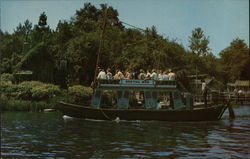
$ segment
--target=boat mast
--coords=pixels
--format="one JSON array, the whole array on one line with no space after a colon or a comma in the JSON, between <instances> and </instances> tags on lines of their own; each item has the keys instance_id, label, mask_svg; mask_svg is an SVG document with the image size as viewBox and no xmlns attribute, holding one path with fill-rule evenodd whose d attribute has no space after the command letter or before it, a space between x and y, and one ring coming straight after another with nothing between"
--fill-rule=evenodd
<instances>
[{"instance_id":1,"label":"boat mast","mask_svg":"<svg viewBox=\"0 0 250 159\"><path fill-rule=\"evenodd\" d=\"M99 47L97 55L96 67L95 70L94 79L94 83L95 85L96 81L98 70L99 63L100 59L100 55L103 45L103 40L106 27L107 21L106 19L107 15L108 8L107 7L104 11L104 16L103 20L104 20L102 28L102 31L100 35Z\"/></svg>"},{"instance_id":2,"label":"boat mast","mask_svg":"<svg viewBox=\"0 0 250 159\"><path fill-rule=\"evenodd\" d=\"M197 93L198 89L197 84L198 80L197 69L197 63L195 67L196 75L196 79L195 83L196 85L196 89L195 94L196 92L195 99L197 103Z\"/></svg>"}]
</instances>

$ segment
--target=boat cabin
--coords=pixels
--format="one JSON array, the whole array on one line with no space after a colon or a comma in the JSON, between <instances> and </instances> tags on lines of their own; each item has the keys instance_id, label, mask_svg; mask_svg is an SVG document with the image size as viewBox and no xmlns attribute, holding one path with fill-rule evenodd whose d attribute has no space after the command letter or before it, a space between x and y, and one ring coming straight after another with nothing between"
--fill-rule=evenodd
<instances>
[{"instance_id":1,"label":"boat cabin","mask_svg":"<svg viewBox=\"0 0 250 159\"><path fill-rule=\"evenodd\" d=\"M98 108L102 107L106 107L120 109L164 109L171 109L175 110L182 109L192 109L193 103L192 97L190 93L183 93L179 90L177 86L177 82L169 80L167 81L149 80L127 79L121 79L119 80L98 80L96 88L94 91L94 95L92 99L92 106Z\"/></svg>"}]
</instances>

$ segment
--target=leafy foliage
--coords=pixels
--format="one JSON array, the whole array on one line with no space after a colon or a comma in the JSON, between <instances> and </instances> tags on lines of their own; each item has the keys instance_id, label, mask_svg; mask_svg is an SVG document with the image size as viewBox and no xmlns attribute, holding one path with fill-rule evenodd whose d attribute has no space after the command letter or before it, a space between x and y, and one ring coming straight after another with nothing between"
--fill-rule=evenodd
<instances>
[{"instance_id":1,"label":"leafy foliage","mask_svg":"<svg viewBox=\"0 0 250 159\"><path fill-rule=\"evenodd\" d=\"M249 79L249 74L246 73L249 72L249 49L245 43L244 42L244 41L237 38L238 39L234 39L231 43L230 46L221 51L220 54L221 57L220 62L222 68L223 80L224 82L233 81L239 79Z\"/></svg>"},{"instance_id":2,"label":"leafy foliage","mask_svg":"<svg viewBox=\"0 0 250 159\"><path fill-rule=\"evenodd\" d=\"M5 94L6 96L11 97L15 99L28 100L33 100L37 101L42 100L46 100L53 97L61 94L61 91L59 87L55 85L51 84L47 84L37 81L26 81L17 85L8 83L1 85L0 90L1 88L1 92Z\"/></svg>"},{"instance_id":3,"label":"leafy foliage","mask_svg":"<svg viewBox=\"0 0 250 159\"><path fill-rule=\"evenodd\" d=\"M14 77L13 74L5 73L0 75L1 84L4 83L10 83L10 84L14 81Z\"/></svg>"},{"instance_id":4,"label":"leafy foliage","mask_svg":"<svg viewBox=\"0 0 250 159\"><path fill-rule=\"evenodd\" d=\"M0 30L0 56L1 60L0 67L0 73L8 73L12 74L22 70L31 70L33 73L31 79L60 85L61 88L66 88L71 85L76 85L80 84L89 85L93 80L100 41L100 35L106 23L105 33L103 37L99 67L106 68L111 68L113 74L117 68L123 70L130 69L138 72L141 68L145 70L150 69L167 70L170 68L180 75L181 82L189 81L184 77L196 73L196 67L199 74L208 74L208 76L216 78L224 83L238 79L245 79L249 78L249 68L247 60L249 49L243 40L237 39L232 42L229 47L225 48L220 54L219 58L214 56L210 51L209 45L209 38L204 35L204 31L200 28L195 28L189 38L191 52L187 50L181 45L174 40L170 40L159 35L155 26L149 27L144 30L136 28L125 28L119 18L119 14L117 10L110 6L103 4L98 9L90 3L85 3L83 7L76 11L74 17L66 21L59 21L56 30L51 30L47 21L47 16L44 11L39 17L38 23L33 26L27 19L23 24L19 24L13 34L4 33ZM36 93L37 98L42 98L44 95ZM40 88L41 93L44 90Z\"/></svg>"},{"instance_id":5,"label":"leafy foliage","mask_svg":"<svg viewBox=\"0 0 250 159\"><path fill-rule=\"evenodd\" d=\"M70 98L74 98L74 102L76 103L90 101L93 93L92 89L88 87L86 87L79 85L74 85L76 86L72 86L68 88L68 94L72 97Z\"/></svg>"},{"instance_id":6,"label":"leafy foliage","mask_svg":"<svg viewBox=\"0 0 250 159\"><path fill-rule=\"evenodd\" d=\"M209 42L208 36L207 38L204 34L204 31L199 27L197 28L195 28L192 32L192 37L189 37L189 38L190 45L189 46L192 51L193 52L197 54L198 56L202 55L203 56L207 55L207 54L210 49L208 46Z\"/></svg>"}]
</instances>

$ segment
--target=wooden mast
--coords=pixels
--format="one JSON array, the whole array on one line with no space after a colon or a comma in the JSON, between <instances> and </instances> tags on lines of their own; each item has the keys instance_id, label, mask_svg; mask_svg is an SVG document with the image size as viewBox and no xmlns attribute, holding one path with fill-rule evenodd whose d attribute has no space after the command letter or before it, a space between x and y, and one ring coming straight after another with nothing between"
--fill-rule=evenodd
<instances>
[{"instance_id":1,"label":"wooden mast","mask_svg":"<svg viewBox=\"0 0 250 159\"><path fill-rule=\"evenodd\" d=\"M108 8L106 8L104 12L104 17L103 21L104 20L102 28L102 31L100 37L99 47L97 57L95 72L94 79L94 84L95 86L97 76L99 63L100 59L100 55L103 45L103 40L106 27L107 22L106 20Z\"/></svg>"}]
</instances>

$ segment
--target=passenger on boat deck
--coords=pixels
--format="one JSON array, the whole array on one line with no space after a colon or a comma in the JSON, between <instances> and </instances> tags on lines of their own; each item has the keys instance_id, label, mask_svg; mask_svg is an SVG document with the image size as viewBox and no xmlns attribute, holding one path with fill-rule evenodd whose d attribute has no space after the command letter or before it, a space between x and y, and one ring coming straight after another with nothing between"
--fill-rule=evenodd
<instances>
[{"instance_id":1,"label":"passenger on boat deck","mask_svg":"<svg viewBox=\"0 0 250 159\"><path fill-rule=\"evenodd\" d=\"M145 74L143 69L140 69L140 73L138 77L138 79L144 80L146 76L146 74Z\"/></svg>"},{"instance_id":2,"label":"passenger on boat deck","mask_svg":"<svg viewBox=\"0 0 250 159\"><path fill-rule=\"evenodd\" d=\"M111 69L109 67L107 70L107 74L106 75L108 80L109 80L113 79L112 72L111 74Z\"/></svg>"},{"instance_id":3,"label":"passenger on boat deck","mask_svg":"<svg viewBox=\"0 0 250 159\"><path fill-rule=\"evenodd\" d=\"M174 72L172 72L174 71L170 69L169 71L170 73L168 75L169 80L175 80L176 76Z\"/></svg>"},{"instance_id":4,"label":"passenger on boat deck","mask_svg":"<svg viewBox=\"0 0 250 159\"><path fill-rule=\"evenodd\" d=\"M121 72L119 69L118 74L119 79L124 79L124 74L123 76L122 70Z\"/></svg>"},{"instance_id":5,"label":"passenger on boat deck","mask_svg":"<svg viewBox=\"0 0 250 159\"><path fill-rule=\"evenodd\" d=\"M164 76L162 75L164 75L162 71L160 69L158 72L158 80L163 80Z\"/></svg>"},{"instance_id":6,"label":"passenger on boat deck","mask_svg":"<svg viewBox=\"0 0 250 159\"><path fill-rule=\"evenodd\" d=\"M130 70L128 68L127 72L126 70L125 79L132 79L132 75Z\"/></svg>"},{"instance_id":7,"label":"passenger on boat deck","mask_svg":"<svg viewBox=\"0 0 250 159\"><path fill-rule=\"evenodd\" d=\"M151 71L149 70L148 69L146 75L145 80L147 80L151 79Z\"/></svg>"},{"instance_id":8,"label":"passenger on boat deck","mask_svg":"<svg viewBox=\"0 0 250 159\"><path fill-rule=\"evenodd\" d=\"M131 71L132 77L132 79L138 79L138 72L134 70Z\"/></svg>"},{"instance_id":9,"label":"passenger on boat deck","mask_svg":"<svg viewBox=\"0 0 250 159\"><path fill-rule=\"evenodd\" d=\"M168 76L168 72L166 71L164 71L163 76L163 80L169 80Z\"/></svg>"},{"instance_id":10,"label":"passenger on boat deck","mask_svg":"<svg viewBox=\"0 0 250 159\"><path fill-rule=\"evenodd\" d=\"M114 76L115 81L116 80L123 79L124 77L123 73L119 70L116 70L116 74Z\"/></svg>"},{"instance_id":11,"label":"passenger on boat deck","mask_svg":"<svg viewBox=\"0 0 250 159\"><path fill-rule=\"evenodd\" d=\"M155 68L154 70L153 68L152 73L150 77L152 80L157 80L158 79L157 74Z\"/></svg>"},{"instance_id":12,"label":"passenger on boat deck","mask_svg":"<svg viewBox=\"0 0 250 159\"><path fill-rule=\"evenodd\" d=\"M106 73L105 73L104 69L101 69L98 75L97 79L107 79Z\"/></svg>"},{"instance_id":13,"label":"passenger on boat deck","mask_svg":"<svg viewBox=\"0 0 250 159\"><path fill-rule=\"evenodd\" d=\"M118 74L119 70L116 70L116 72L114 76L113 75L113 79L118 80L119 79Z\"/></svg>"}]
</instances>

